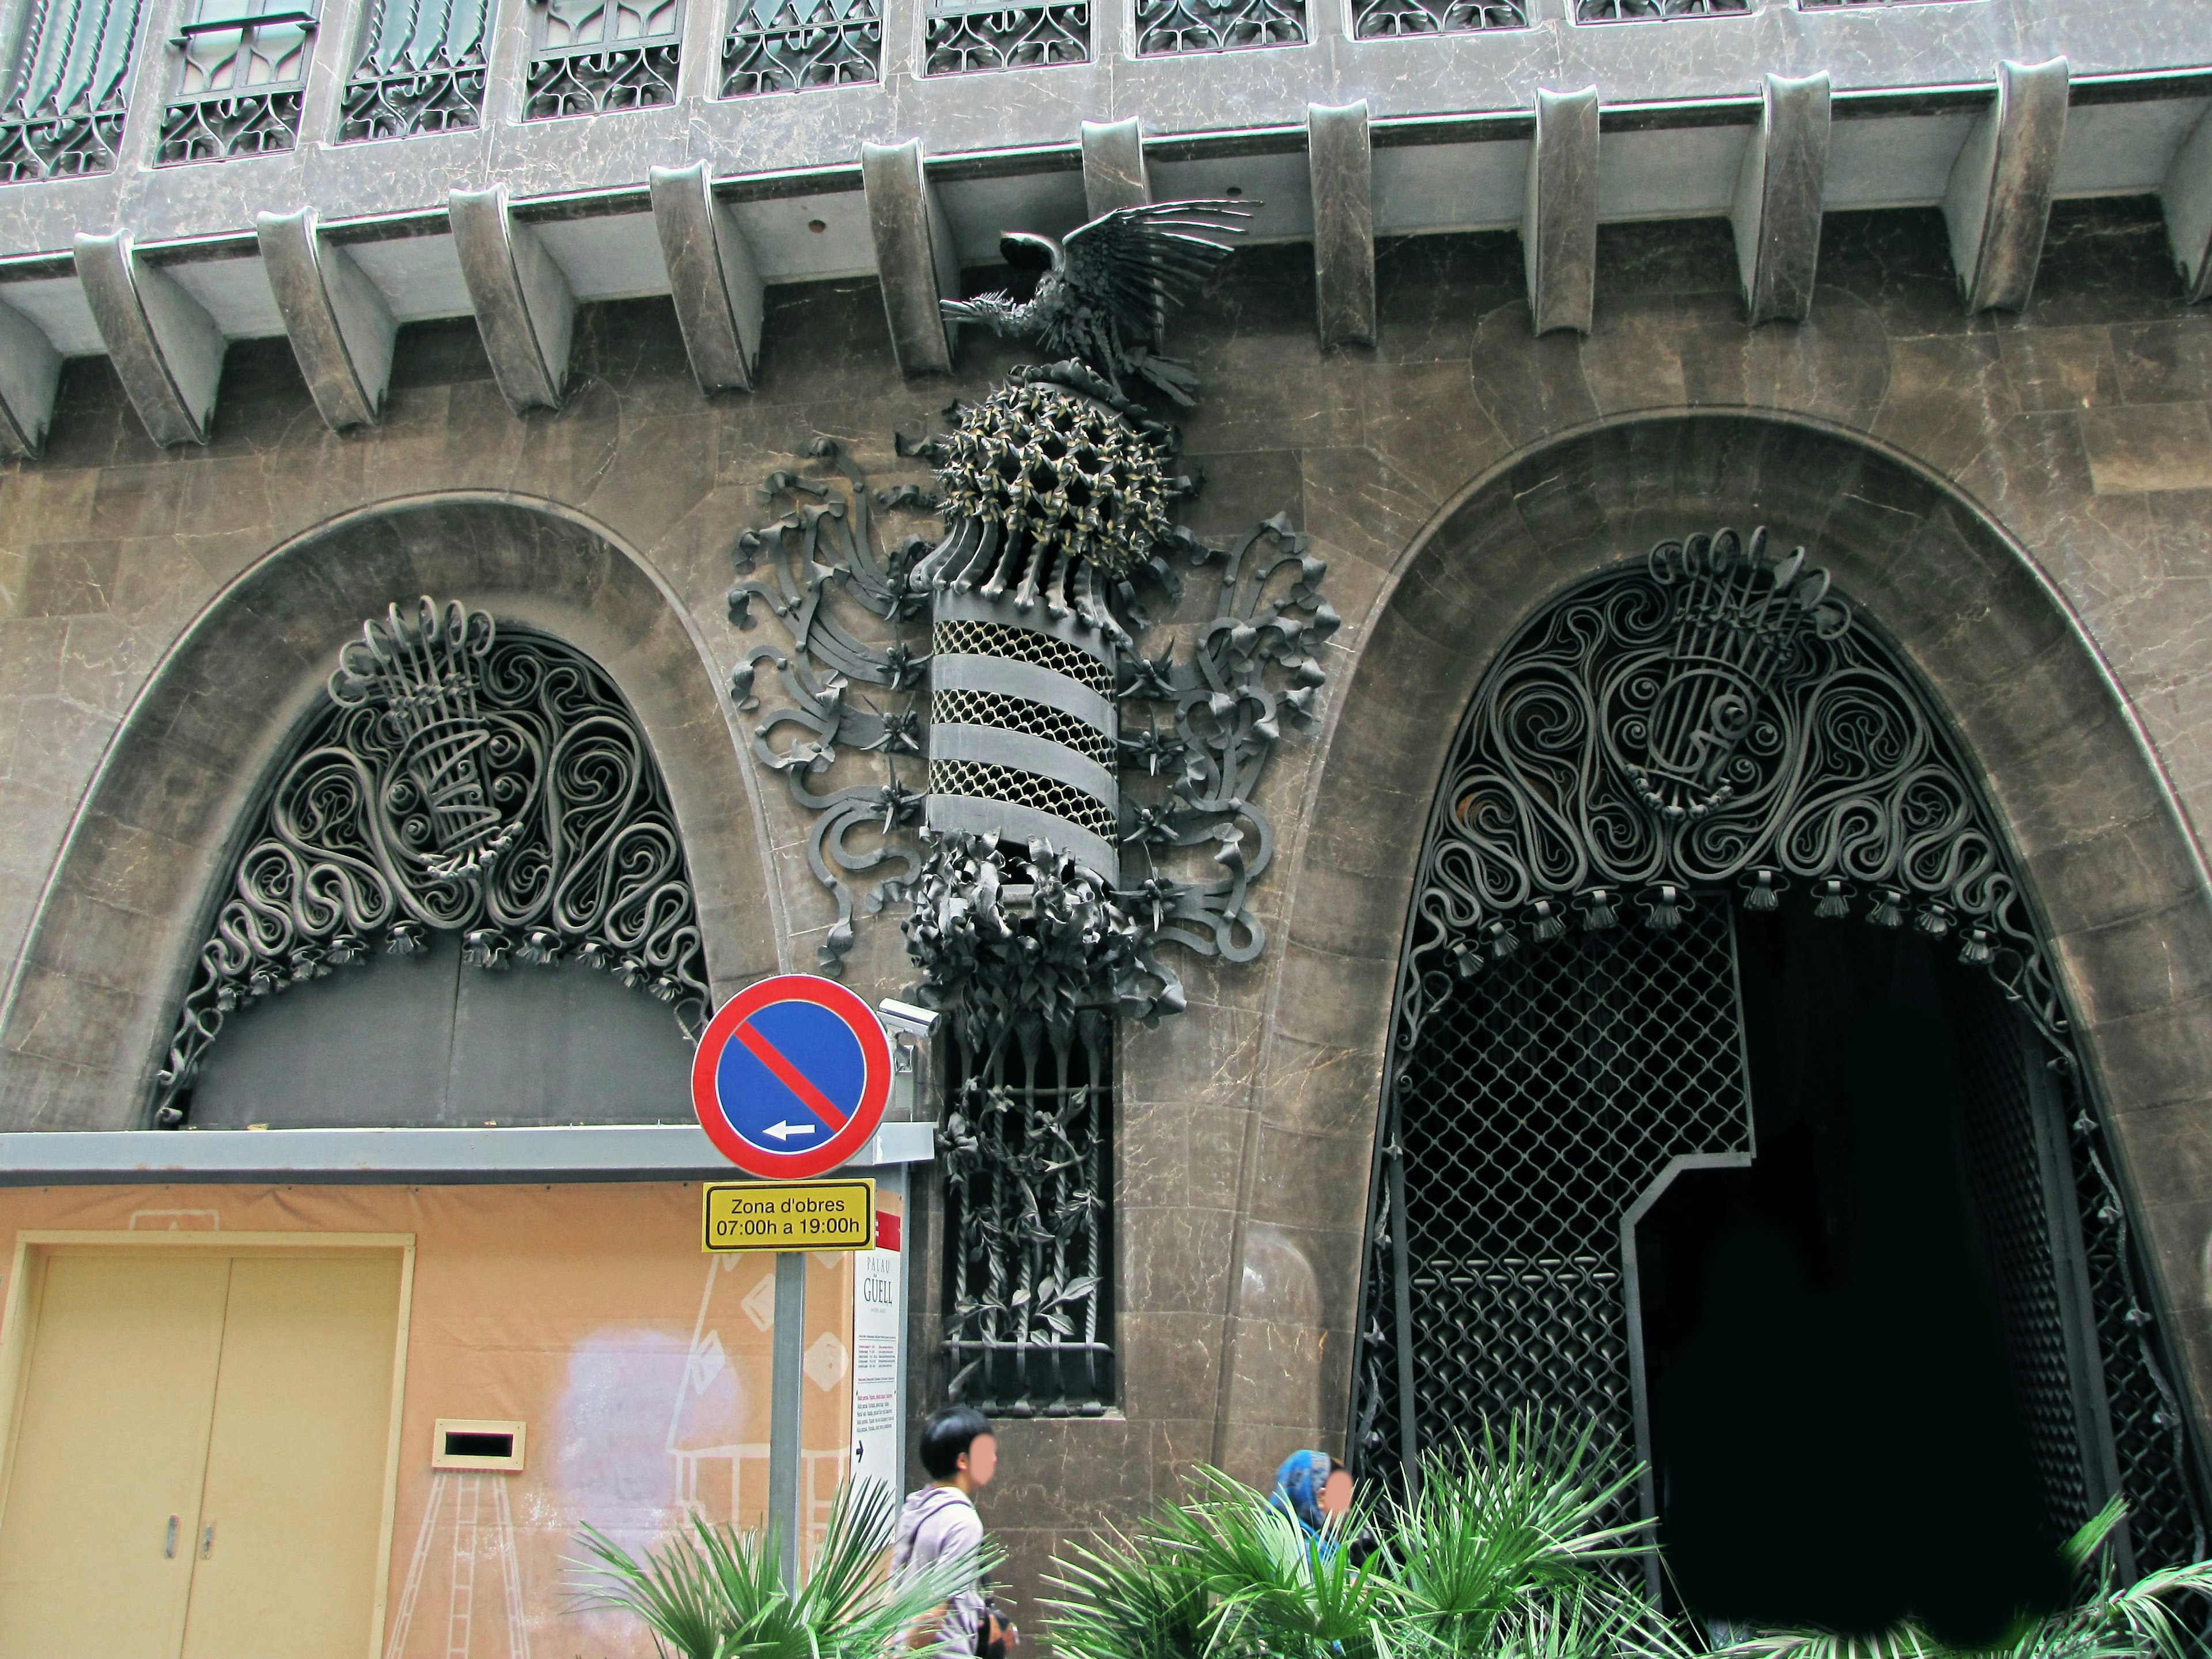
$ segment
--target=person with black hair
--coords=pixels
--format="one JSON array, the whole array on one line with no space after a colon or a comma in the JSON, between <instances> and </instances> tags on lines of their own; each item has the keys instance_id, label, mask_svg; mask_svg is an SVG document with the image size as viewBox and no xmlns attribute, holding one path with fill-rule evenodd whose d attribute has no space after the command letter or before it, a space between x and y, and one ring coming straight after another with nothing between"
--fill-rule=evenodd
<instances>
[{"instance_id":1,"label":"person with black hair","mask_svg":"<svg viewBox=\"0 0 2212 1659\"><path fill-rule=\"evenodd\" d=\"M945 1559L963 1557L975 1564L973 1585L950 1598L935 1632L924 1624L908 1635L909 1648L936 1646L942 1654L1004 1659L1018 1642L1018 1632L1000 1616L986 1588L981 1565L985 1533L972 1496L995 1476L998 1443L987 1418L971 1407L957 1406L939 1410L923 1426L918 1455L933 1484L909 1496L901 1516L894 1545L893 1571L901 1575Z\"/></svg>"}]
</instances>

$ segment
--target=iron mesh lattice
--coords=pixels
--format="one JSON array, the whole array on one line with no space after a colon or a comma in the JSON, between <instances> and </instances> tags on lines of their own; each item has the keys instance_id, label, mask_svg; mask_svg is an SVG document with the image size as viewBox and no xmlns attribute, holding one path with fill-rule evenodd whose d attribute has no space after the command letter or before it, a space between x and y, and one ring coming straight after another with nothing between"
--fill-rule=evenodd
<instances>
[{"instance_id":1,"label":"iron mesh lattice","mask_svg":"<svg viewBox=\"0 0 2212 1659\"><path fill-rule=\"evenodd\" d=\"M1024 769L971 761L935 761L930 765L930 789L936 793L1028 805L1053 815L1093 833L1111 837L1118 828L1114 812L1097 798L1073 786Z\"/></svg>"},{"instance_id":2,"label":"iron mesh lattice","mask_svg":"<svg viewBox=\"0 0 2212 1659\"><path fill-rule=\"evenodd\" d=\"M1565 1411L1617 1443L1625 1462L1635 1443L1621 1228L1626 1212L1678 1155L1752 1151L1731 914L1721 900L1698 906L1672 932L1636 926L1571 933L1529 947L1505 966L1467 982L1437 1010L1406 1066L1396 1093L1403 1162L1423 1176L1404 1196L1404 1256L1419 1443L1428 1446L1525 1404ZM1390 1461L1397 1448L1369 1443L1368 1455Z\"/></svg>"},{"instance_id":3,"label":"iron mesh lattice","mask_svg":"<svg viewBox=\"0 0 2212 1659\"><path fill-rule=\"evenodd\" d=\"M1034 735L1070 748L1109 770L1117 765L1117 745L1115 738L1078 716L1025 698L985 691L956 690L936 692L932 701L932 725L967 724Z\"/></svg>"},{"instance_id":4,"label":"iron mesh lattice","mask_svg":"<svg viewBox=\"0 0 2212 1659\"><path fill-rule=\"evenodd\" d=\"M1960 1125L1970 1193L1996 1279L1998 1310L2018 1398L2044 1494L2045 1514L2069 1533L2087 1519L2094 1508L2087 1486L2060 1274L2079 1272L2076 1253L2057 1254L2035 1114L2053 1109L2030 1090L2021 1023L1990 986L1978 982L1956 1001L1952 1024L1959 1042Z\"/></svg>"},{"instance_id":5,"label":"iron mesh lattice","mask_svg":"<svg viewBox=\"0 0 2212 1659\"><path fill-rule=\"evenodd\" d=\"M947 1400L973 1404L992 1416L1097 1416L1109 1409L1115 1397L1110 1297L1110 1153L1115 1091L1110 1019L1095 1009L1082 1015L1061 1042L1003 1040L988 1055L970 1054L957 1033L951 1044L951 1107L939 1133L947 1207L944 1354L948 1369Z\"/></svg>"},{"instance_id":6,"label":"iron mesh lattice","mask_svg":"<svg viewBox=\"0 0 2212 1659\"><path fill-rule=\"evenodd\" d=\"M955 620L939 623L934 627L933 649L936 655L972 654L994 657L1045 667L1108 698L1115 696L1114 675L1108 664L1090 652L1043 633L986 621Z\"/></svg>"},{"instance_id":7,"label":"iron mesh lattice","mask_svg":"<svg viewBox=\"0 0 2212 1659\"><path fill-rule=\"evenodd\" d=\"M2203 1559L2206 1552L2205 1503L2197 1486L2183 1406L2169 1380L2171 1360L2161 1350L2147 1273L2138 1257L2125 1202L2112 1176L2112 1158L2099 1115L2083 1101L2080 1081L2070 1071L2067 1077L2072 1164L2107 1407L2122 1493L2129 1504L2128 1528L2136 1570L2145 1571Z\"/></svg>"}]
</instances>

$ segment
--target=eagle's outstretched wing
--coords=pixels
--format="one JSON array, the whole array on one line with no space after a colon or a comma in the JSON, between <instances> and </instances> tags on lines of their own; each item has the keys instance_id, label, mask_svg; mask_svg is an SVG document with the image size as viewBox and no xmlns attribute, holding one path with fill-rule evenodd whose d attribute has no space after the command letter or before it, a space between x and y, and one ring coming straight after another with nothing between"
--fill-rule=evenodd
<instances>
[{"instance_id":1,"label":"eagle's outstretched wing","mask_svg":"<svg viewBox=\"0 0 2212 1659\"><path fill-rule=\"evenodd\" d=\"M1123 342L1149 340L1164 310L1182 303L1232 249L1218 238L1241 234L1251 210L1231 200L1188 200L1120 209L1088 222L1066 238L1062 282L1074 303L1109 321Z\"/></svg>"}]
</instances>

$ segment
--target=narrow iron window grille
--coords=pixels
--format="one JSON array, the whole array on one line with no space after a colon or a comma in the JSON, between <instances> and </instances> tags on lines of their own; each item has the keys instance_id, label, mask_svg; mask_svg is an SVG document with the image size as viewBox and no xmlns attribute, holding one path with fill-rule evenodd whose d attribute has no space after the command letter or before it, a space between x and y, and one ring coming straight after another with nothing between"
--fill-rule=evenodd
<instances>
[{"instance_id":1,"label":"narrow iron window grille","mask_svg":"<svg viewBox=\"0 0 2212 1659\"><path fill-rule=\"evenodd\" d=\"M1531 27L1523 0L1359 0L1354 23L1355 37L1364 39L1474 32Z\"/></svg>"},{"instance_id":2,"label":"narrow iron window grille","mask_svg":"<svg viewBox=\"0 0 2212 1659\"><path fill-rule=\"evenodd\" d=\"M1352 1424L1355 1456L1384 1476L1469 1419L1526 1402L1562 1408L1620 1431L1634 1406L1619 1250L1621 1189L1650 1166L1656 1137L1705 1135L1724 1158L1714 1054L1736 1005L1728 912L1804 905L1814 921L1906 932L1975 971L1986 1006L1953 1021L1969 1067L1961 1127L1981 1236L2001 1278L1998 1309L2039 1473L2053 1517L2080 1516L2113 1486L2130 1506L2123 1555L2138 1572L2202 1558L2207 1545L2205 1478L2094 1089L2081 1068L2048 952L1975 776L1892 648L1828 592L1826 574L1725 533L1661 544L1643 564L1592 579L1528 623L1492 664L1464 718L1431 812L1400 974L1370 1204ZM1616 1060L1607 1024L1644 1023L1638 1050ZM1621 1086L1642 1066L1663 1075Z\"/></svg>"},{"instance_id":3,"label":"narrow iron window grille","mask_svg":"<svg viewBox=\"0 0 2212 1659\"><path fill-rule=\"evenodd\" d=\"M1005 3L1003 0L933 0L927 11L925 74L932 76L1081 63L1089 60L1090 0L1025 0L1020 3Z\"/></svg>"},{"instance_id":4,"label":"narrow iron window grille","mask_svg":"<svg viewBox=\"0 0 2212 1659\"><path fill-rule=\"evenodd\" d=\"M681 8L677 0L533 0L536 40L529 73L524 119L542 119L672 105L675 100L680 53Z\"/></svg>"},{"instance_id":5,"label":"narrow iron window grille","mask_svg":"<svg viewBox=\"0 0 2212 1659\"><path fill-rule=\"evenodd\" d=\"M879 81L883 27L880 0L738 0L723 44L721 96L726 98Z\"/></svg>"},{"instance_id":6,"label":"narrow iron window grille","mask_svg":"<svg viewBox=\"0 0 2212 1659\"><path fill-rule=\"evenodd\" d=\"M339 143L392 138L477 128L480 125L486 87L491 0L371 0L355 63L345 87L338 136Z\"/></svg>"},{"instance_id":7,"label":"narrow iron window grille","mask_svg":"<svg viewBox=\"0 0 2212 1659\"><path fill-rule=\"evenodd\" d=\"M0 100L0 184L109 171L114 167L124 126L131 70L143 0L32 0L4 100Z\"/></svg>"},{"instance_id":8,"label":"narrow iron window grille","mask_svg":"<svg viewBox=\"0 0 2212 1659\"><path fill-rule=\"evenodd\" d=\"M1748 15L1753 9L1753 0L1577 0L1576 20L1579 24Z\"/></svg>"},{"instance_id":9,"label":"narrow iron window grille","mask_svg":"<svg viewBox=\"0 0 2212 1659\"><path fill-rule=\"evenodd\" d=\"M1308 40L1305 0L1139 0L1137 14L1139 55L1200 52L1305 43Z\"/></svg>"},{"instance_id":10,"label":"narrow iron window grille","mask_svg":"<svg viewBox=\"0 0 2212 1659\"><path fill-rule=\"evenodd\" d=\"M1115 1403L1116 1385L1111 1337L1110 1152L1115 1101L1112 1020L1108 1010L1079 1013L1071 1032L1008 1034L988 1054L972 1055L953 1033L949 1101L939 1135L947 1206L944 1349L950 1397L999 1416L1098 1415Z\"/></svg>"},{"instance_id":11,"label":"narrow iron window grille","mask_svg":"<svg viewBox=\"0 0 2212 1659\"><path fill-rule=\"evenodd\" d=\"M315 16L292 0L198 0L193 18L179 30L182 51L175 93L166 109L156 160L160 166L288 151L296 143Z\"/></svg>"}]
</instances>

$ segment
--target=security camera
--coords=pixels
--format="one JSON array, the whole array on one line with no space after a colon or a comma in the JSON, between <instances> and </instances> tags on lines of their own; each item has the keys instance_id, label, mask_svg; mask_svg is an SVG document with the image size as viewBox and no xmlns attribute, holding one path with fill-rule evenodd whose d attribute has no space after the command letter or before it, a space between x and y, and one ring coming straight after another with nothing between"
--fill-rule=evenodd
<instances>
[{"instance_id":1,"label":"security camera","mask_svg":"<svg viewBox=\"0 0 2212 1659\"><path fill-rule=\"evenodd\" d=\"M926 1042L933 1036L943 1017L940 1012L893 999L885 999L878 1004L878 1011L884 1024L895 1033Z\"/></svg>"}]
</instances>

